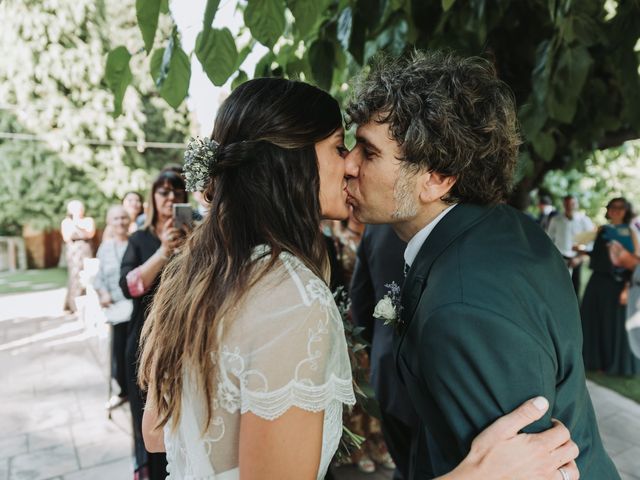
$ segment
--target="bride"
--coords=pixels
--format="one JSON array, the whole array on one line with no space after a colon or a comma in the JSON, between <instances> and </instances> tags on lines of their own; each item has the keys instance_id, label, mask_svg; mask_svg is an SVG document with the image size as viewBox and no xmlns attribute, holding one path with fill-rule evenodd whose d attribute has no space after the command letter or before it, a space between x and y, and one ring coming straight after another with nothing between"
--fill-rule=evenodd
<instances>
[{"instance_id":1,"label":"bride","mask_svg":"<svg viewBox=\"0 0 640 480\"><path fill-rule=\"evenodd\" d=\"M204 189L211 206L208 216L163 272L161 283L143 332L140 383L149 390L143 425L146 447L151 451L166 451L170 479L228 480L275 479L323 479L339 443L342 431L342 407L355 404L348 354L341 318L327 286L328 261L319 225L322 218L339 219L348 217L344 175L344 134L338 102L325 92L302 82L268 78L251 80L238 87L224 103L217 116L211 140L193 140L185 156L188 187ZM501 419L476 438L465 461L440 480L505 479L537 479L562 480L559 466L575 480L579 474L573 460L579 453L562 424L537 435L517 434L523 427L541 417L549 404L539 396Z\"/></svg>"}]
</instances>

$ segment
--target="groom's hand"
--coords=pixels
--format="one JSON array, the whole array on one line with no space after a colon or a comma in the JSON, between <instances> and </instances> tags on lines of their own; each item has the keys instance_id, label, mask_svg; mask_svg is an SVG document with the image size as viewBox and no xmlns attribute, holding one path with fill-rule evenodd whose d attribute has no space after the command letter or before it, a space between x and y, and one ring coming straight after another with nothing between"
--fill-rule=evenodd
<instances>
[{"instance_id":1,"label":"groom's hand","mask_svg":"<svg viewBox=\"0 0 640 480\"><path fill-rule=\"evenodd\" d=\"M473 474L470 478L482 478L518 480L563 480L563 476L558 469L562 468L571 480L578 480L579 472L574 461L579 453L578 447L570 438L570 433L566 427L557 420L553 421L553 427L544 432L534 434L518 433L526 426L542 418L549 406L548 401L543 397L537 397L526 402L512 412L498 419L473 440L471 450L465 461Z\"/></svg>"}]
</instances>

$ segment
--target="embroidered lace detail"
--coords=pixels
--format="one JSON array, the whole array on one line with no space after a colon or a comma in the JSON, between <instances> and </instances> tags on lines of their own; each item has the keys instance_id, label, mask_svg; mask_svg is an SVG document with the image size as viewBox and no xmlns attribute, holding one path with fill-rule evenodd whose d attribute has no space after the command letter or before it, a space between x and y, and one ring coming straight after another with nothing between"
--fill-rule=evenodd
<instances>
[{"instance_id":1,"label":"embroidered lace detail","mask_svg":"<svg viewBox=\"0 0 640 480\"><path fill-rule=\"evenodd\" d=\"M183 384L182 414L177 431L165 430L165 444L173 478L197 480L238 479L238 451L240 415L249 412L268 420L275 420L293 406L312 412L324 411L322 450L318 479L323 478L341 439L343 404L353 405L355 401L352 385L351 372L342 320L327 286L294 256L284 253L279 256L280 263L255 285L235 311L232 320L223 324L220 353L212 360L218 363L218 387L213 405L213 420L203 435L201 430L205 412L203 395L186 372ZM269 251L256 247L254 255L261 256Z\"/></svg>"}]
</instances>

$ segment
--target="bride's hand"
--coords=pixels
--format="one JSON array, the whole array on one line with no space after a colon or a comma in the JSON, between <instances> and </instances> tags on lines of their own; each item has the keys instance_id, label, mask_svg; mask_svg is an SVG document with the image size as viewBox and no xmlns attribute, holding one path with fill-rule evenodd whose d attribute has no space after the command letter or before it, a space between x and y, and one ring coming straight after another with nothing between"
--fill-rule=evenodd
<instances>
[{"instance_id":1,"label":"bride's hand","mask_svg":"<svg viewBox=\"0 0 640 480\"><path fill-rule=\"evenodd\" d=\"M536 434L517 433L522 429L542 417L548 408L548 401L541 396L526 402L515 410L497 420L477 436L472 443L470 452L460 465L452 472L441 480L455 480L489 479L500 480L577 480L580 475L574 460L579 454L578 446L570 439L570 431L560 422L553 419L553 427L546 431ZM560 467L568 477L561 475Z\"/></svg>"}]
</instances>

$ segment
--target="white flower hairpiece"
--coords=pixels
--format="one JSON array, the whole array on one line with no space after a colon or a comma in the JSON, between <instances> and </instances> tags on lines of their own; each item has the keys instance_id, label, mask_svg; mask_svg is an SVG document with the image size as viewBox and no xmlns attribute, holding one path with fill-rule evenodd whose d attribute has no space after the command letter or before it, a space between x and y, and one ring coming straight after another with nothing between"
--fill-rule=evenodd
<instances>
[{"instance_id":1,"label":"white flower hairpiece","mask_svg":"<svg viewBox=\"0 0 640 480\"><path fill-rule=\"evenodd\" d=\"M208 181L213 167L217 159L219 144L209 138L203 138L197 137L191 139L184 154L184 169L186 189L189 191L203 191Z\"/></svg>"}]
</instances>

